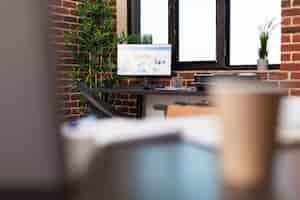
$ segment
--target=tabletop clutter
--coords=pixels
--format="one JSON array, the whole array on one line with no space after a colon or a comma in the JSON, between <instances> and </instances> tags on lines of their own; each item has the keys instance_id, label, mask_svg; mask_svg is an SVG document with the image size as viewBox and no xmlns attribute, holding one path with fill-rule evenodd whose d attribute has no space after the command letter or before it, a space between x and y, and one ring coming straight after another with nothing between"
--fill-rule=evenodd
<instances>
[{"instance_id":1,"label":"tabletop clutter","mask_svg":"<svg viewBox=\"0 0 300 200\"><path fill-rule=\"evenodd\" d=\"M84 118L78 121L70 123L66 123L62 128L62 134L65 140L65 146L67 162L67 171L70 179L79 179L84 176L95 153L108 146L124 142L149 139L164 136L169 136L176 135L181 138L182 142L187 142L217 153L222 162L222 173L225 181L234 187L245 188L253 188L262 186L268 183L271 175L272 165L272 161L274 154L274 150L287 147L291 145L300 144L300 121L299 117L300 111L300 99L296 97L282 97L282 91L267 84L252 80L243 81L237 80L224 81L217 83L211 93L215 100L215 104L219 111L219 114L214 116L200 116L161 120L157 119L134 120L117 118L105 120L101 120L91 117Z\"/></svg>"}]
</instances>

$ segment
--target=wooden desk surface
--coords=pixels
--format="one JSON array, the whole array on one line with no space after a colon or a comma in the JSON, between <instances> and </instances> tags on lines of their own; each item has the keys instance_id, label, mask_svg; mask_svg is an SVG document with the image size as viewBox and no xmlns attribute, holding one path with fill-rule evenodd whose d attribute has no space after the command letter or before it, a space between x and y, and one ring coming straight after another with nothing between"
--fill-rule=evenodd
<instances>
[{"instance_id":1,"label":"wooden desk surface","mask_svg":"<svg viewBox=\"0 0 300 200\"><path fill-rule=\"evenodd\" d=\"M291 149L278 151L274 163L274 174L272 186L261 191L251 192L244 192L228 188L222 182L218 157L215 153L207 151L196 146L179 142L171 142L164 144L155 144L128 146L109 148L102 152L97 159L98 165L93 166L88 183L77 200L166 200L219 200L223 199L227 200L298 200L300 196L300 149Z\"/></svg>"}]
</instances>

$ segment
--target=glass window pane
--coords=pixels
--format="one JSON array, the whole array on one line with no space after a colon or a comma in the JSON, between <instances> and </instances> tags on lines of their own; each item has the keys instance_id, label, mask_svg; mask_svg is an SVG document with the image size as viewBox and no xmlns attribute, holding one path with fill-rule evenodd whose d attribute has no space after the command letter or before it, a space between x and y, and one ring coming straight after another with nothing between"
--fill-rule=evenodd
<instances>
[{"instance_id":1,"label":"glass window pane","mask_svg":"<svg viewBox=\"0 0 300 200\"><path fill-rule=\"evenodd\" d=\"M153 44L168 44L168 4L169 0L141 0L141 35L150 34L152 35L152 38Z\"/></svg>"},{"instance_id":2,"label":"glass window pane","mask_svg":"<svg viewBox=\"0 0 300 200\"><path fill-rule=\"evenodd\" d=\"M180 0L179 3L179 58L180 62L203 61L216 61L216 0Z\"/></svg>"},{"instance_id":3,"label":"glass window pane","mask_svg":"<svg viewBox=\"0 0 300 200\"><path fill-rule=\"evenodd\" d=\"M257 62L258 57L259 39L259 26L262 25L275 18L277 23L281 21L281 0L252 0L248 1L240 0L231 0L231 31L230 46L231 50L230 55L230 65L244 65L248 64L255 65ZM279 23L278 25L272 34L269 43L269 55L268 59L270 64L280 64L280 54L281 32L281 28Z\"/></svg>"}]
</instances>

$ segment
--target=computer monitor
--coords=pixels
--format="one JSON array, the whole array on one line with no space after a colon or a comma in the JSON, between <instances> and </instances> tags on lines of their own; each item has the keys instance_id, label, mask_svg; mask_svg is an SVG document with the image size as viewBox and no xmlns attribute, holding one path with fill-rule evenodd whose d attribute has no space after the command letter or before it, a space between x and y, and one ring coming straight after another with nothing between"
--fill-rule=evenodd
<instances>
[{"instance_id":1,"label":"computer monitor","mask_svg":"<svg viewBox=\"0 0 300 200\"><path fill-rule=\"evenodd\" d=\"M145 77L150 76L148 77L155 76L171 76L171 45L118 45L118 75L123 76L140 76Z\"/></svg>"}]
</instances>

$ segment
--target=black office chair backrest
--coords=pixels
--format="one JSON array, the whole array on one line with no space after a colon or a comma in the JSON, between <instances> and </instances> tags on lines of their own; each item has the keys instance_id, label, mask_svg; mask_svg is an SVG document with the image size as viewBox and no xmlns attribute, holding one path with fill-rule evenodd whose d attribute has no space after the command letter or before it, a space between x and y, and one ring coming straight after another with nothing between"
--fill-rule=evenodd
<instances>
[{"instance_id":1,"label":"black office chair backrest","mask_svg":"<svg viewBox=\"0 0 300 200\"><path fill-rule=\"evenodd\" d=\"M81 94L85 99L89 108L90 108L92 113L94 114L99 118L110 118L114 117L113 110L112 106L111 106L104 102L94 96L92 91L84 82L80 82L79 85L80 90Z\"/></svg>"}]
</instances>

